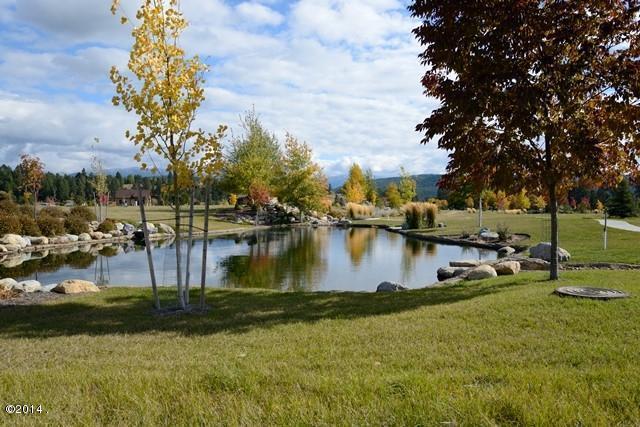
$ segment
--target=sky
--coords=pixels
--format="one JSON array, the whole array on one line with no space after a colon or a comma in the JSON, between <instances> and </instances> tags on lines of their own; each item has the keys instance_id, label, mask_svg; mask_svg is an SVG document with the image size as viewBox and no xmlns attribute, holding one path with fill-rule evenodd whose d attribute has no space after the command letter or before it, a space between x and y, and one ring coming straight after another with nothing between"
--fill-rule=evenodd
<instances>
[{"instance_id":1,"label":"sky","mask_svg":"<svg viewBox=\"0 0 640 427\"><path fill-rule=\"evenodd\" d=\"M266 127L283 140L287 131L310 145L328 177L344 175L353 161L371 169L377 177L397 175L402 165L411 173L442 173L446 165L446 153L437 149L435 142L422 146L415 128L438 104L423 95L420 80L424 70L417 57L421 49L410 33L417 24L406 11L408 0L248 0L181 0L181 8L190 25L180 40L189 55L198 54L211 68L206 76L205 99L195 124L212 132L221 124L227 124L235 135L240 134L239 117L253 107ZM23 152L41 157L49 171L70 173L89 168L95 152L109 169L134 167L135 148L124 136L124 131L135 127L136 116L110 104L115 91L108 77L111 65L126 69L131 39L131 26L123 26L110 12L111 0L0 0L0 162L14 166ZM134 16L139 0L121 0L126 15Z\"/></svg>"}]
</instances>

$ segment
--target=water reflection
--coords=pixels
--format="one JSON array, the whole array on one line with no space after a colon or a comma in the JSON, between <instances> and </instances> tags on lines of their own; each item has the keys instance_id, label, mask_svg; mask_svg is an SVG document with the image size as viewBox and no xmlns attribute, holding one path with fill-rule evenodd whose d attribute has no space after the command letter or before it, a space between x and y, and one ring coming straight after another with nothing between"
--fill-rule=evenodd
<instances>
[{"instance_id":1,"label":"water reflection","mask_svg":"<svg viewBox=\"0 0 640 427\"><path fill-rule=\"evenodd\" d=\"M463 259L488 259L497 257L494 251L437 244L411 239L379 229L357 228L345 229L323 228L293 228L260 231L212 238L207 243L209 248L207 284L232 288L261 288L293 291L304 290L359 290L372 291L382 280L400 281L411 287L418 287L435 282L437 269L452 260ZM102 284L132 286L150 286L145 248L128 242L123 244L87 245L70 246L59 252L26 253L0 262L0 278L9 277L21 280L34 278L46 285L70 278L90 280ZM159 285L175 285L175 244L173 240L152 243L152 254ZM199 285L203 241L195 240L192 244L191 272L191 286ZM187 242L183 241L184 249L181 254L186 257Z\"/></svg>"}]
</instances>

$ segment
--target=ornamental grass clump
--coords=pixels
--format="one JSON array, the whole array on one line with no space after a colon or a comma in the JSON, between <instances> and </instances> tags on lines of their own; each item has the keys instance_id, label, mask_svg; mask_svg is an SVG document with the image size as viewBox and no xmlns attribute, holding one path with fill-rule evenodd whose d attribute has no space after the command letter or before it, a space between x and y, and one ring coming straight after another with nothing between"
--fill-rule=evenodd
<instances>
[{"instance_id":1,"label":"ornamental grass clump","mask_svg":"<svg viewBox=\"0 0 640 427\"><path fill-rule=\"evenodd\" d=\"M347 211L350 219L358 219L369 218L373 216L374 210L374 206L363 205L355 203L347 203Z\"/></svg>"},{"instance_id":2,"label":"ornamental grass clump","mask_svg":"<svg viewBox=\"0 0 640 427\"><path fill-rule=\"evenodd\" d=\"M436 224L436 220L438 209L437 205L433 203L420 203L416 202L407 204L404 208L407 229L434 228Z\"/></svg>"}]
</instances>

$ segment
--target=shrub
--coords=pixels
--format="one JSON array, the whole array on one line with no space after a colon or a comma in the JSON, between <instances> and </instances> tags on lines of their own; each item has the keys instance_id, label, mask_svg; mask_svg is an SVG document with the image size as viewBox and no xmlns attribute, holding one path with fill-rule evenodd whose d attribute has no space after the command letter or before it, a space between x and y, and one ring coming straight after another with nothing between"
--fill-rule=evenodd
<instances>
[{"instance_id":1,"label":"shrub","mask_svg":"<svg viewBox=\"0 0 640 427\"><path fill-rule=\"evenodd\" d=\"M86 218L81 215L68 215L64 222L64 225L66 232L71 234L78 235L84 233L89 233L90 229Z\"/></svg>"},{"instance_id":2,"label":"shrub","mask_svg":"<svg viewBox=\"0 0 640 427\"><path fill-rule=\"evenodd\" d=\"M18 216L6 213L5 211L0 211L0 236L7 234L20 234L21 230L21 224Z\"/></svg>"},{"instance_id":3,"label":"shrub","mask_svg":"<svg viewBox=\"0 0 640 427\"><path fill-rule=\"evenodd\" d=\"M436 204L431 203L409 203L404 207L407 228L411 229L430 228L434 228L436 223L436 218L438 209Z\"/></svg>"},{"instance_id":4,"label":"shrub","mask_svg":"<svg viewBox=\"0 0 640 427\"><path fill-rule=\"evenodd\" d=\"M58 207L52 206L48 206L44 208L39 212L39 215L43 215L48 216L54 218L63 218L65 217L65 213L63 209Z\"/></svg>"},{"instance_id":5,"label":"shrub","mask_svg":"<svg viewBox=\"0 0 640 427\"><path fill-rule=\"evenodd\" d=\"M52 236L61 235L65 233L64 225L63 220L41 212L38 218L37 223L42 235L51 237Z\"/></svg>"},{"instance_id":6,"label":"shrub","mask_svg":"<svg viewBox=\"0 0 640 427\"><path fill-rule=\"evenodd\" d=\"M67 216L69 217L82 218L86 222L96 221L96 216L95 212L87 207L83 206L74 206L70 211Z\"/></svg>"},{"instance_id":7,"label":"shrub","mask_svg":"<svg viewBox=\"0 0 640 427\"><path fill-rule=\"evenodd\" d=\"M0 201L0 213L2 213L6 215L13 215L15 216L19 214L20 210L18 205L10 199L5 199Z\"/></svg>"},{"instance_id":8,"label":"shrub","mask_svg":"<svg viewBox=\"0 0 640 427\"><path fill-rule=\"evenodd\" d=\"M348 216L352 219L358 219L369 218L373 216L374 210L374 206L363 205L355 203L348 203L347 208Z\"/></svg>"},{"instance_id":9,"label":"shrub","mask_svg":"<svg viewBox=\"0 0 640 427\"><path fill-rule=\"evenodd\" d=\"M497 229L496 231L499 237L500 241L506 241L512 237L512 234L509 228L506 224L498 224Z\"/></svg>"},{"instance_id":10,"label":"shrub","mask_svg":"<svg viewBox=\"0 0 640 427\"><path fill-rule=\"evenodd\" d=\"M105 233L109 233L114 230L116 229L115 222L111 219L107 218L100 224L97 230L97 231Z\"/></svg>"},{"instance_id":11,"label":"shrub","mask_svg":"<svg viewBox=\"0 0 640 427\"><path fill-rule=\"evenodd\" d=\"M238 199L238 198L236 194L230 194L228 200L228 201L230 205L235 207L237 203Z\"/></svg>"},{"instance_id":12,"label":"shrub","mask_svg":"<svg viewBox=\"0 0 640 427\"><path fill-rule=\"evenodd\" d=\"M24 214L19 217L21 226L21 234L29 236L40 236L41 232L36 221L32 215L24 215Z\"/></svg>"}]
</instances>

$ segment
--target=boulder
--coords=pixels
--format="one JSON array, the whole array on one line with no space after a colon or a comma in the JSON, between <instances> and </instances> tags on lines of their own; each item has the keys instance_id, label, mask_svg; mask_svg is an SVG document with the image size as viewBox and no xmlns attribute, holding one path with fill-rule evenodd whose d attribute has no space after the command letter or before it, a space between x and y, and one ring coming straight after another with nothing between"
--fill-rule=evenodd
<instances>
[{"instance_id":1,"label":"boulder","mask_svg":"<svg viewBox=\"0 0 640 427\"><path fill-rule=\"evenodd\" d=\"M79 236L71 234L66 234L65 236L68 240L70 242L78 242L79 240Z\"/></svg>"},{"instance_id":2,"label":"boulder","mask_svg":"<svg viewBox=\"0 0 640 427\"><path fill-rule=\"evenodd\" d=\"M94 231L98 228L100 224L96 221L91 221L89 224L90 228Z\"/></svg>"},{"instance_id":3,"label":"boulder","mask_svg":"<svg viewBox=\"0 0 640 427\"><path fill-rule=\"evenodd\" d=\"M119 222L117 222L113 225L115 225L115 229L118 231L123 231L124 227L124 224Z\"/></svg>"},{"instance_id":4,"label":"boulder","mask_svg":"<svg viewBox=\"0 0 640 427\"><path fill-rule=\"evenodd\" d=\"M489 231L484 231L479 234L480 237L485 240L497 240L500 238L499 237L498 233Z\"/></svg>"},{"instance_id":5,"label":"boulder","mask_svg":"<svg viewBox=\"0 0 640 427\"><path fill-rule=\"evenodd\" d=\"M100 240L104 238L104 233L98 231L94 231L94 232L89 233L92 239L95 240Z\"/></svg>"},{"instance_id":6,"label":"boulder","mask_svg":"<svg viewBox=\"0 0 640 427\"><path fill-rule=\"evenodd\" d=\"M49 243L49 239L45 236L40 236L36 237L29 237L30 241L32 245L48 245Z\"/></svg>"},{"instance_id":7,"label":"boulder","mask_svg":"<svg viewBox=\"0 0 640 427\"><path fill-rule=\"evenodd\" d=\"M450 267L475 267L480 266L481 262L477 260L463 260L459 261L452 261L449 263Z\"/></svg>"},{"instance_id":8,"label":"boulder","mask_svg":"<svg viewBox=\"0 0 640 427\"><path fill-rule=\"evenodd\" d=\"M41 291L42 292L50 292L58 285L56 284L50 284L48 285L43 285Z\"/></svg>"},{"instance_id":9,"label":"boulder","mask_svg":"<svg viewBox=\"0 0 640 427\"><path fill-rule=\"evenodd\" d=\"M545 271L550 269L550 262L541 259L524 257L508 257L497 262L510 261L516 261L520 263L521 270L526 271Z\"/></svg>"},{"instance_id":10,"label":"boulder","mask_svg":"<svg viewBox=\"0 0 640 427\"><path fill-rule=\"evenodd\" d=\"M125 223L123 227L123 232L128 235L133 233L135 231L135 227L131 224L127 223Z\"/></svg>"},{"instance_id":11,"label":"boulder","mask_svg":"<svg viewBox=\"0 0 640 427\"><path fill-rule=\"evenodd\" d=\"M377 287L376 292L393 292L405 290L409 289L401 284L394 282L385 281L380 283Z\"/></svg>"},{"instance_id":12,"label":"boulder","mask_svg":"<svg viewBox=\"0 0 640 427\"><path fill-rule=\"evenodd\" d=\"M0 253L4 253L8 252L8 250L4 245L0 245Z\"/></svg>"},{"instance_id":13,"label":"boulder","mask_svg":"<svg viewBox=\"0 0 640 427\"><path fill-rule=\"evenodd\" d=\"M64 244L69 243L69 239L65 236L60 236L58 237L54 237L50 239L50 243L53 244Z\"/></svg>"},{"instance_id":14,"label":"boulder","mask_svg":"<svg viewBox=\"0 0 640 427\"><path fill-rule=\"evenodd\" d=\"M438 281L442 281L450 279L458 276L469 269L469 267L442 267L437 270L437 275Z\"/></svg>"},{"instance_id":15,"label":"boulder","mask_svg":"<svg viewBox=\"0 0 640 427\"><path fill-rule=\"evenodd\" d=\"M93 282L81 280L65 280L50 290L53 292L65 294L72 294L88 292L99 292L100 290Z\"/></svg>"},{"instance_id":16,"label":"boulder","mask_svg":"<svg viewBox=\"0 0 640 427\"><path fill-rule=\"evenodd\" d=\"M498 254L500 257L504 257L509 256L515 253L516 252L515 249L509 246L505 246L507 247L503 247L498 250Z\"/></svg>"},{"instance_id":17,"label":"boulder","mask_svg":"<svg viewBox=\"0 0 640 427\"><path fill-rule=\"evenodd\" d=\"M3 245L7 252L15 252L20 250L22 246L18 245L13 245L5 244L7 245Z\"/></svg>"},{"instance_id":18,"label":"boulder","mask_svg":"<svg viewBox=\"0 0 640 427\"><path fill-rule=\"evenodd\" d=\"M551 243L547 242L542 242L537 245L533 247L531 247L529 251L532 258L537 258L542 259L546 261L551 261ZM564 262L569 260L571 256L569 252L559 247L557 250L558 258L559 261Z\"/></svg>"},{"instance_id":19,"label":"boulder","mask_svg":"<svg viewBox=\"0 0 640 427\"><path fill-rule=\"evenodd\" d=\"M18 284L19 283L15 280L11 278L5 278L0 280L0 290L10 290Z\"/></svg>"},{"instance_id":20,"label":"boulder","mask_svg":"<svg viewBox=\"0 0 640 427\"><path fill-rule=\"evenodd\" d=\"M158 229L159 229L161 233L173 235L175 235L175 232L173 228L168 225L161 223L158 224Z\"/></svg>"},{"instance_id":21,"label":"boulder","mask_svg":"<svg viewBox=\"0 0 640 427\"><path fill-rule=\"evenodd\" d=\"M498 275L515 275L519 273L521 268L519 262L515 261L503 261L505 262L500 262L493 265L493 267Z\"/></svg>"},{"instance_id":22,"label":"boulder","mask_svg":"<svg viewBox=\"0 0 640 427\"><path fill-rule=\"evenodd\" d=\"M30 244L27 240L20 236L15 234L6 234L0 239L0 243L6 245L19 246L20 248L24 248Z\"/></svg>"},{"instance_id":23,"label":"boulder","mask_svg":"<svg viewBox=\"0 0 640 427\"><path fill-rule=\"evenodd\" d=\"M121 237L123 235L122 231L116 230L115 230L110 233L112 236L113 237Z\"/></svg>"},{"instance_id":24,"label":"boulder","mask_svg":"<svg viewBox=\"0 0 640 427\"><path fill-rule=\"evenodd\" d=\"M42 287L42 286L39 281L33 280L26 280L28 281L23 281L16 284L13 289L21 290L22 291L26 293L29 293L41 291Z\"/></svg>"},{"instance_id":25,"label":"boulder","mask_svg":"<svg viewBox=\"0 0 640 427\"><path fill-rule=\"evenodd\" d=\"M497 277L497 273L495 269L491 266L487 265L480 265L468 271L466 275L467 280L480 280L495 277Z\"/></svg>"},{"instance_id":26,"label":"boulder","mask_svg":"<svg viewBox=\"0 0 640 427\"><path fill-rule=\"evenodd\" d=\"M112 234L108 233L103 233L103 234L102 238L105 239L110 239L114 236Z\"/></svg>"},{"instance_id":27,"label":"boulder","mask_svg":"<svg viewBox=\"0 0 640 427\"><path fill-rule=\"evenodd\" d=\"M87 233L80 233L82 234L78 235L78 241L84 242L89 241L92 239L90 235Z\"/></svg>"}]
</instances>

